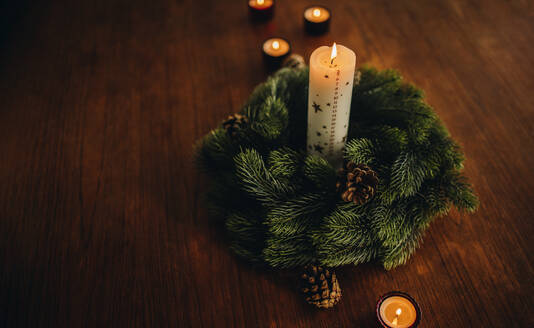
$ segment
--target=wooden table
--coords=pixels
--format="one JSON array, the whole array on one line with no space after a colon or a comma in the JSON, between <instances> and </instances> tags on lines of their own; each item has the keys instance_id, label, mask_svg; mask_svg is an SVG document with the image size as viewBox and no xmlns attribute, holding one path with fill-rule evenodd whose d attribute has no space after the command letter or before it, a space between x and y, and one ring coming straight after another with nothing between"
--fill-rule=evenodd
<instances>
[{"instance_id":1,"label":"wooden table","mask_svg":"<svg viewBox=\"0 0 534 328\"><path fill-rule=\"evenodd\" d=\"M420 0L392 1L350 0L331 3L333 19L330 33L316 38L304 34L301 19L303 9L313 1L278 1L274 21L258 26L248 21L246 1L134 1L66 1L22 1L2 26L0 69L0 327L177 327L375 327L374 308L379 295L396 288L410 293L419 301L423 312L422 327L532 327L534 323L534 226L534 4L530 1L432 1ZM294 51L308 57L314 48L336 41L356 50L359 64L366 62L380 68L397 67L407 79L425 89L428 99L467 153L466 171L481 200L480 210L474 215L454 213L436 221L427 233L424 244L407 265L388 272L375 264L341 268L338 274L344 293L342 302L331 311L318 311L302 301L287 273L268 272L253 268L232 255L220 231L209 218L200 199L205 185L191 163L192 144L243 103L253 88L267 77L259 50L262 39L277 34L292 41Z\"/></svg>"}]
</instances>

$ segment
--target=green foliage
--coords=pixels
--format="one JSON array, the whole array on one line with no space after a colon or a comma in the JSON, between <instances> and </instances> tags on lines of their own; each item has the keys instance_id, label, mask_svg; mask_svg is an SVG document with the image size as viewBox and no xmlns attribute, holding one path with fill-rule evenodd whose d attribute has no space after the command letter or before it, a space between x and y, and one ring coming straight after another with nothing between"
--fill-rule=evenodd
<instances>
[{"instance_id":1,"label":"green foliage","mask_svg":"<svg viewBox=\"0 0 534 328\"><path fill-rule=\"evenodd\" d=\"M421 90L404 82L396 71L388 70L380 72L372 68L360 68L361 82L354 87L348 140L344 159L370 165L378 174L380 181L375 197L363 206L343 202L336 191L336 170L323 158L305 154L308 70L283 69L279 71L255 89L240 113L249 117L250 123L231 139L220 126L198 142L196 152L197 165L210 177L209 204L214 213L223 218L235 253L255 263L264 263L273 267L286 268L318 262L329 267L379 260L387 270L405 263L419 245L426 229L435 217L447 214L451 206L470 212L477 208L477 199L465 177L461 174L464 158L459 148L430 106L426 104Z\"/></svg>"}]
</instances>

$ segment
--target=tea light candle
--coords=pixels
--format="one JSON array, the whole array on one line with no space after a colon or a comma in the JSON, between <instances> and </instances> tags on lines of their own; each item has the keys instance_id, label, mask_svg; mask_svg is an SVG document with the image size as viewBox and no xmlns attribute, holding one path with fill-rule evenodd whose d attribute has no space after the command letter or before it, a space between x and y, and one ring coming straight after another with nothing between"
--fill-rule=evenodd
<instances>
[{"instance_id":1,"label":"tea light candle","mask_svg":"<svg viewBox=\"0 0 534 328\"><path fill-rule=\"evenodd\" d=\"M327 8L319 6L313 6L305 9L304 14L304 25L307 32L314 34L320 34L328 31L330 24L331 16L331 12Z\"/></svg>"},{"instance_id":2,"label":"tea light candle","mask_svg":"<svg viewBox=\"0 0 534 328\"><path fill-rule=\"evenodd\" d=\"M385 328L413 328L417 327L421 319L421 312L417 303L411 296L406 293L394 291L396 292L391 292L381 297L377 304L377 314L380 324Z\"/></svg>"},{"instance_id":3,"label":"tea light candle","mask_svg":"<svg viewBox=\"0 0 534 328\"><path fill-rule=\"evenodd\" d=\"M274 37L268 39L264 41L262 45L262 49L266 63L270 66L275 67L279 66L285 58L289 54L291 50L290 43L285 39L278 37Z\"/></svg>"},{"instance_id":4,"label":"tea light candle","mask_svg":"<svg viewBox=\"0 0 534 328\"><path fill-rule=\"evenodd\" d=\"M356 60L356 55L351 49L334 43L332 47L324 46L317 48L310 57L309 69L308 114L307 143L308 153L323 156L335 167L341 167L344 149L347 138Z\"/></svg>"},{"instance_id":5,"label":"tea light candle","mask_svg":"<svg viewBox=\"0 0 534 328\"><path fill-rule=\"evenodd\" d=\"M274 9L274 0L249 0L248 4L249 10L250 15L253 20L268 20L273 17Z\"/></svg>"}]
</instances>

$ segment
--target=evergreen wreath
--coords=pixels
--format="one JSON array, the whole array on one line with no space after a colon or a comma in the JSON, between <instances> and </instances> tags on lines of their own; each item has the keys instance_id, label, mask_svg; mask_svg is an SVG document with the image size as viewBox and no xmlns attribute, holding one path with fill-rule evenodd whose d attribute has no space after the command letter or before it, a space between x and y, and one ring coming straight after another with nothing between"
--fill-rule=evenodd
<instances>
[{"instance_id":1,"label":"evergreen wreath","mask_svg":"<svg viewBox=\"0 0 534 328\"><path fill-rule=\"evenodd\" d=\"M421 90L403 81L399 73L393 70L378 71L370 66L357 69L353 91L348 139L345 150L345 168L339 173L322 157L306 154L308 68L282 68L256 88L240 112L199 141L196 148L196 162L209 177L208 203L216 215L224 219L234 253L252 262L278 268L287 268L319 265L331 267L379 260L387 270L405 263L421 242L424 232L435 217L446 215L452 206L471 213L477 208L477 199L462 172L463 154L431 107L426 103ZM357 190L367 176L369 183Z\"/></svg>"}]
</instances>

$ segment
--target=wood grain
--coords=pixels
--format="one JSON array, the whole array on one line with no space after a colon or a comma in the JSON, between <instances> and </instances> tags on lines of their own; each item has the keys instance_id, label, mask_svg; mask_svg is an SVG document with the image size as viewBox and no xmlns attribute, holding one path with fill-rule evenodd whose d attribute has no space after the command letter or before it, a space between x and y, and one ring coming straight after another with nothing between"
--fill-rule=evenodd
<instances>
[{"instance_id":1,"label":"wood grain","mask_svg":"<svg viewBox=\"0 0 534 328\"><path fill-rule=\"evenodd\" d=\"M183 0L136 1L65 1L25 1L23 6L7 7L16 13L2 23L0 67L0 327L377 327L373 310L379 295L396 288L412 294L420 303L423 313L422 327L534 327L534 241L533 237L534 189L534 7L531 1L468 0L338 1L329 5L334 15L330 33L317 37L305 35L300 17L309 0L278 1L274 21L258 25L249 23L245 1ZM191 164L192 144L242 104L254 87L267 77L259 50L262 39L278 34L291 40L294 51L308 58L314 48L336 41L356 50L359 65L366 62L381 68L393 67L401 70L406 79L424 88L430 102L467 153L466 171L480 197L481 207L474 216L455 212L437 220L430 229L421 248L406 266L388 272L374 264L342 268L338 273L344 294L341 304L331 311L318 311L305 304L294 289L290 272L270 272L254 268L235 258L229 250L219 227L209 218L200 200L204 183Z\"/></svg>"}]
</instances>

